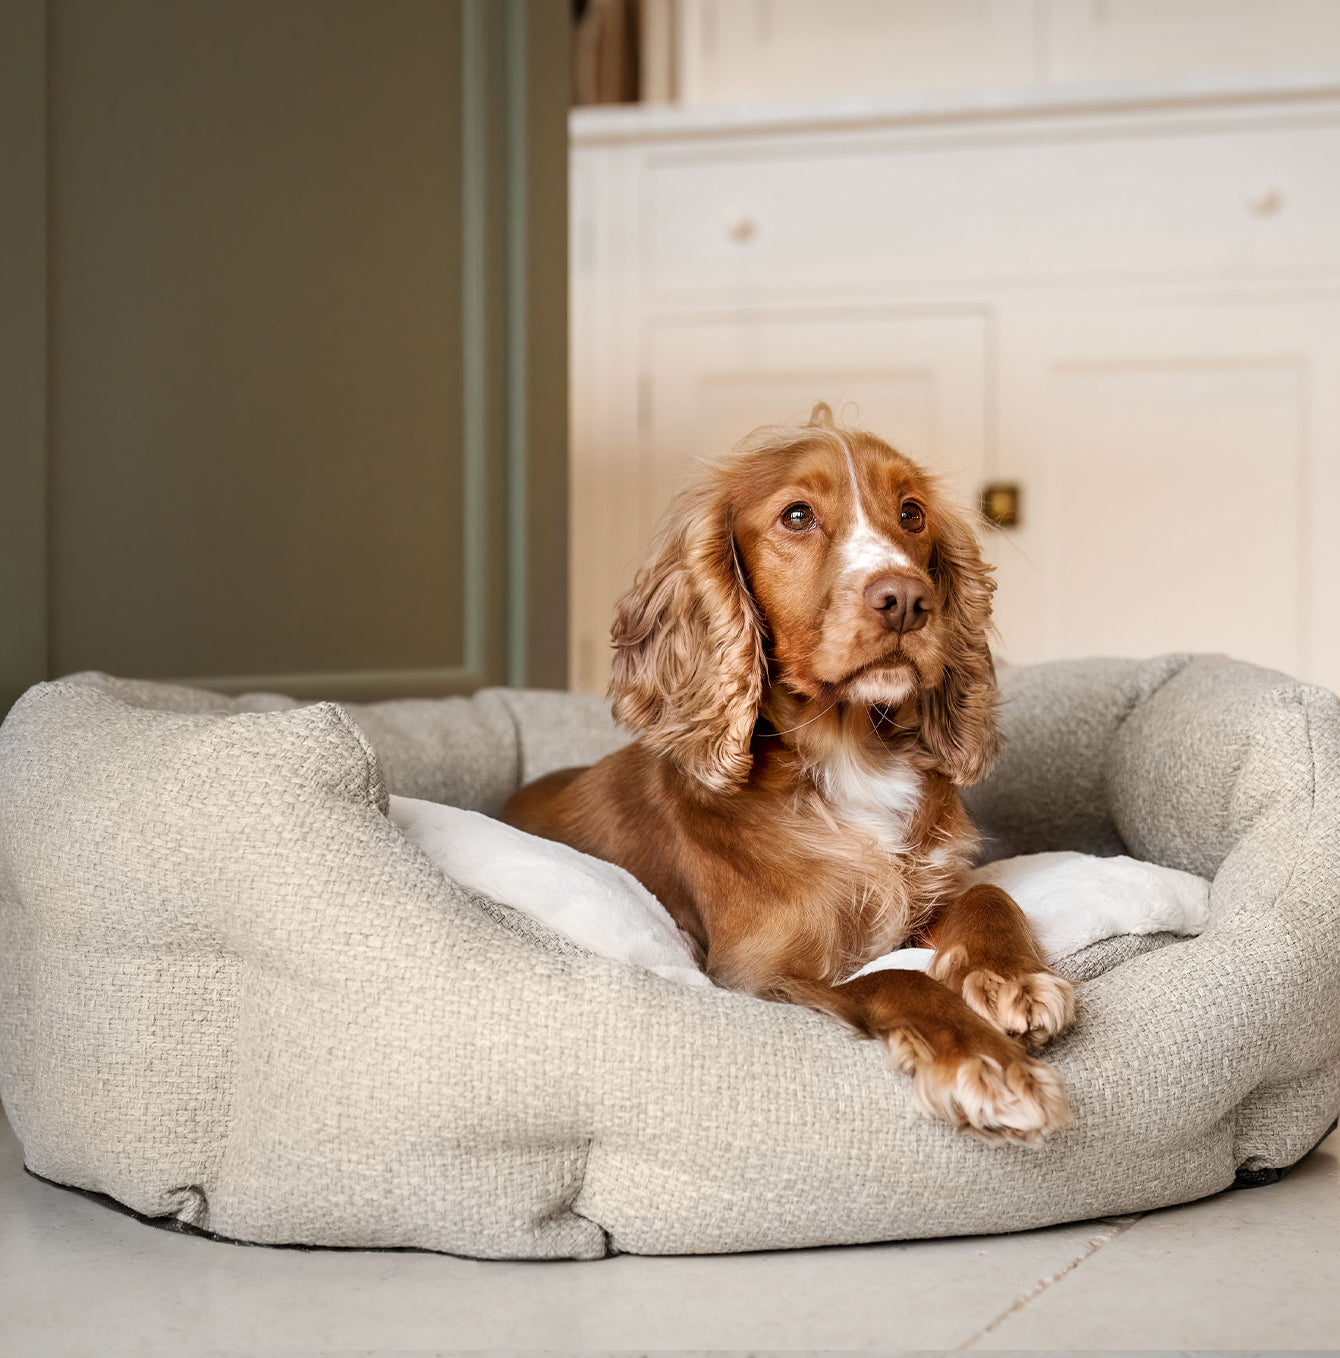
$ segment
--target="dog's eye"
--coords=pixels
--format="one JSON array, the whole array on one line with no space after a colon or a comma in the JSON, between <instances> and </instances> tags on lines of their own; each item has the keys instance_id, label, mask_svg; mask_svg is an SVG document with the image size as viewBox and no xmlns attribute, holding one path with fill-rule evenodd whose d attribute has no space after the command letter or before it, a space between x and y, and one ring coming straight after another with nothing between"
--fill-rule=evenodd
<instances>
[{"instance_id":1,"label":"dog's eye","mask_svg":"<svg viewBox=\"0 0 1340 1358\"><path fill-rule=\"evenodd\" d=\"M781 523L791 531L800 532L805 531L815 526L817 521L814 513L810 506L804 503L796 503L784 510L781 516Z\"/></svg>"},{"instance_id":2,"label":"dog's eye","mask_svg":"<svg viewBox=\"0 0 1340 1358\"><path fill-rule=\"evenodd\" d=\"M925 523L925 513L921 506L914 501L909 500L902 505L900 516L901 526L907 531L915 533L921 531Z\"/></svg>"}]
</instances>

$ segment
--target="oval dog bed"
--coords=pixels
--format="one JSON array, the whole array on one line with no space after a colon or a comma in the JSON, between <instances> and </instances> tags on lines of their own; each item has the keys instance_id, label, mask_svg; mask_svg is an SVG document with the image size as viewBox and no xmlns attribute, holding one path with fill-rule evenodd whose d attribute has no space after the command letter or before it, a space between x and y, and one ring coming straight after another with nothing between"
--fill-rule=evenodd
<instances>
[{"instance_id":1,"label":"oval dog bed","mask_svg":"<svg viewBox=\"0 0 1340 1358\"><path fill-rule=\"evenodd\" d=\"M493 689L471 699L304 706L269 695L241 699L88 675L30 690L0 729L0 1093L34 1174L112 1198L137 1213L252 1242L425 1248L486 1257L594 1257L606 1254L749 1250L1012 1230L1187 1201L1293 1163L1321 1138L1340 1106L1340 719L1335 696L1223 658L1058 663L1012 672L1004 681L1006 753L994 776L968 796L992 857L1056 849L1134 856L1213 878L1210 926L1194 940L1116 938L1069 959L1081 987L1082 1019L1049 1053L1066 1080L1075 1124L1038 1150L982 1145L920 1116L882 1049L815 1013L709 987L691 988L585 952L517 913L453 884L386 819L388 791L492 812L522 780L610 751L621 739L599 700Z\"/></svg>"}]
</instances>

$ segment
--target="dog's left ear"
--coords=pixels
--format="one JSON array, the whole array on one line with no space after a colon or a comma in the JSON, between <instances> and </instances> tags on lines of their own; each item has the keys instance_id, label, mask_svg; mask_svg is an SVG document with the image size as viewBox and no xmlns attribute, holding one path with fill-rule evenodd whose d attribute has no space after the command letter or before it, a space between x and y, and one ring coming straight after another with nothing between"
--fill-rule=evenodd
<instances>
[{"instance_id":1,"label":"dog's left ear","mask_svg":"<svg viewBox=\"0 0 1340 1358\"><path fill-rule=\"evenodd\" d=\"M987 634L995 585L970 523L956 511L942 508L935 517L936 537L931 570L937 586L945 639L946 659L942 682L920 696L921 742L956 785L976 784L989 772L999 753L1001 740L996 723L997 685Z\"/></svg>"}]
</instances>

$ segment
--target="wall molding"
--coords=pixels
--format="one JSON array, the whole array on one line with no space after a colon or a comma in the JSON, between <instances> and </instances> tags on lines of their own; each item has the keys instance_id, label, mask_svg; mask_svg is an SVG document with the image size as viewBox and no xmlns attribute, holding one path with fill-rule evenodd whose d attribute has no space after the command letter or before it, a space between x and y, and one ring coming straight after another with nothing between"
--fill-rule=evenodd
<instances>
[{"instance_id":1,"label":"wall molding","mask_svg":"<svg viewBox=\"0 0 1340 1358\"><path fill-rule=\"evenodd\" d=\"M444 696L467 694L501 682L479 671L461 667L455 668L390 669L199 676L191 676L160 681L229 694L273 692L299 698L326 699L337 701L369 701L379 699Z\"/></svg>"},{"instance_id":2,"label":"wall molding","mask_svg":"<svg viewBox=\"0 0 1340 1358\"><path fill-rule=\"evenodd\" d=\"M13 0L0 7L0 182L5 185L6 211L0 214L0 318L0 445L4 449L3 480L0 484L0 715L28 685L47 677L49 658L47 610L48 269L46 19L45 0Z\"/></svg>"}]
</instances>

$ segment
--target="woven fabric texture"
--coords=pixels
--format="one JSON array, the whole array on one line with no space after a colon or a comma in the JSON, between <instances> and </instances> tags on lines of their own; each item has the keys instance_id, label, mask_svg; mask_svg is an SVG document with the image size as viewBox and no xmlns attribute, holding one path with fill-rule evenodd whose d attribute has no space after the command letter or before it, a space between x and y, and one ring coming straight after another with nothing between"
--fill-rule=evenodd
<instances>
[{"instance_id":1,"label":"woven fabric texture","mask_svg":"<svg viewBox=\"0 0 1340 1358\"><path fill-rule=\"evenodd\" d=\"M1186 1201L1229 1186L1237 1170L1289 1165L1315 1143L1340 1108L1340 709L1333 694L1219 657L1073 662L1010 672L1005 682L1006 757L969 801L994 856L1049 849L1128 853L1212 877L1213 922L1196 940L1110 940L1069 959L1081 986L1082 1020L1050 1053L1066 1079L1076 1124L1040 1149L986 1147L918 1116L882 1051L815 1013L719 990L695 991L587 953L450 882L385 820L388 790L493 811L521 779L600 755L621 743L603 702L564 695L489 690L472 698L341 707L257 694L243 700L90 674L30 690L0 729L0 1094L35 1173L236 1239L349 1246L415 1246L485 1257L595 1257L610 1252L733 1251L1011 1230Z\"/></svg>"}]
</instances>

